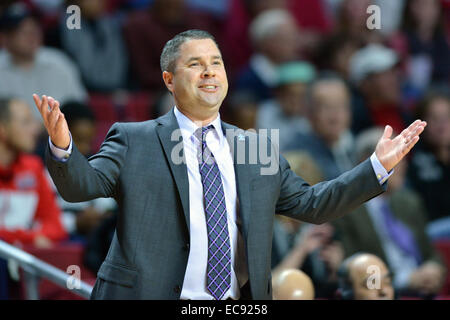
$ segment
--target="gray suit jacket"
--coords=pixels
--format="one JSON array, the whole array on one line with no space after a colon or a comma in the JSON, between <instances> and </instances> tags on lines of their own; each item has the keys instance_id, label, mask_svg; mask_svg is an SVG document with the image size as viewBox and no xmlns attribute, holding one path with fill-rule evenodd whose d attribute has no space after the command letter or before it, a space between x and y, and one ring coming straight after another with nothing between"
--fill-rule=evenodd
<instances>
[{"instance_id":1,"label":"gray suit jacket","mask_svg":"<svg viewBox=\"0 0 450 320\"><path fill-rule=\"evenodd\" d=\"M107 256L99 271L92 295L92 299L179 299L188 259L190 238L189 225L189 190L186 164L176 164L172 161L171 152L181 141L171 141L171 133L179 128L173 110L156 120L134 123L117 123L112 126L98 153L87 160L74 145L72 153L66 162L55 161L47 147L46 163L59 192L65 200L72 202L86 201L99 197L112 197L117 201L120 212L115 234ZM291 171L287 162L282 156L277 157L278 173L271 175L260 175L260 168L265 167L261 163L251 164L248 160L248 151L244 165L236 159L236 148L241 144L248 146L249 140L248 136L243 139L229 140L233 155L242 228L241 233L244 238L249 276L250 295L254 299L272 299L271 276L271 251L274 213L278 213L300 220L318 224L340 217L385 190L385 186L380 186L369 159L334 180L311 186ZM223 130L238 128L222 122Z\"/></svg>"}]
</instances>

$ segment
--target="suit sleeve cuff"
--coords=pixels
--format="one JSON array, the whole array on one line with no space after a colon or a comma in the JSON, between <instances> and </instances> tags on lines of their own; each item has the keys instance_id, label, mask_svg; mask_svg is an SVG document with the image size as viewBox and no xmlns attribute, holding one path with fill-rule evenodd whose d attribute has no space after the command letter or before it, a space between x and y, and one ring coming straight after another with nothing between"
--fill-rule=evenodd
<instances>
[{"instance_id":1,"label":"suit sleeve cuff","mask_svg":"<svg viewBox=\"0 0 450 320\"><path fill-rule=\"evenodd\" d=\"M72 151L72 138L70 133L69 131L70 138L70 142L69 146L66 150L64 149L59 148L54 145L49 136L49 145L51 152L52 157L56 160L62 162L66 162L70 156Z\"/></svg>"},{"instance_id":2,"label":"suit sleeve cuff","mask_svg":"<svg viewBox=\"0 0 450 320\"><path fill-rule=\"evenodd\" d=\"M393 169L389 172L386 171L386 170L380 162L375 153L375 152L371 155L370 160L373 168L380 185L383 185L393 173L395 169Z\"/></svg>"}]
</instances>

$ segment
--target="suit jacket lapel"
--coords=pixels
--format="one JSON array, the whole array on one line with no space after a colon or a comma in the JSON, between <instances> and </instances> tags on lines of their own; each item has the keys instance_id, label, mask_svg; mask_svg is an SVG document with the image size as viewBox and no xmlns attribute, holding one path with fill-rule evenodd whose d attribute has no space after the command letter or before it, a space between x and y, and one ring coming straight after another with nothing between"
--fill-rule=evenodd
<instances>
[{"instance_id":1,"label":"suit jacket lapel","mask_svg":"<svg viewBox=\"0 0 450 320\"><path fill-rule=\"evenodd\" d=\"M222 128L226 137L232 153L236 182L237 196L238 202L237 209L243 224L243 235L246 240L248 236L251 209L250 194L250 179L248 163L247 159L243 164L239 164L237 160L237 154L238 146L240 150L248 150L248 137L245 135L243 130L228 124L222 121ZM249 156L246 153L246 159ZM241 135L237 134L242 131ZM228 129L229 134L226 133Z\"/></svg>"},{"instance_id":2,"label":"suit jacket lapel","mask_svg":"<svg viewBox=\"0 0 450 320\"><path fill-rule=\"evenodd\" d=\"M187 170L181 133L181 132L172 108L167 114L155 120L162 125L156 127L157 133L165 154L178 190L182 205L188 231L190 231L190 222L189 199L189 184ZM172 154L173 150L179 150L180 153L176 152L176 155L182 155L182 159L181 163L174 163L174 159L172 159ZM174 139L172 142L172 135L177 132L178 129L179 134L174 134Z\"/></svg>"}]
</instances>

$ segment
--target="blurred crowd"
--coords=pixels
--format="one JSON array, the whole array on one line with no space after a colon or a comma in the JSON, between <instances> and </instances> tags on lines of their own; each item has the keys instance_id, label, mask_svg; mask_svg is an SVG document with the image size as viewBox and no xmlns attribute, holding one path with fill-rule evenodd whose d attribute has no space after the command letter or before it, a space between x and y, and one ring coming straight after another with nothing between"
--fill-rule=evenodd
<instances>
[{"instance_id":1,"label":"blurred crowd","mask_svg":"<svg viewBox=\"0 0 450 320\"><path fill-rule=\"evenodd\" d=\"M224 58L230 89L221 109L222 119L244 129L279 129L279 150L285 155L293 170L311 184L334 178L371 156L385 126L389 124L397 135L417 117L428 122L426 130L410 156L398 165L389 179L388 191L340 219L321 225L311 225L276 216L273 234L273 273L279 276L284 270L301 269L312 281L316 298L335 299L391 299L403 296L433 299L442 293L446 284L450 254L438 249L437 243L450 242L450 0L80 0L26 0L22 1L2 1L0 5L0 239L16 245L47 248L70 241L84 246L84 264L95 273L106 255L114 230L118 207L113 199L98 199L82 203L68 203L59 196L43 164L47 136L32 98L33 93L49 95L60 101L75 144L86 157L95 153L109 126L116 121L140 121L154 118L167 112L174 104L163 84L160 67L160 54L165 43L178 33L190 29L204 29L215 36ZM363 272L370 265L377 265L383 272L382 289L370 290L362 285L369 274ZM0 259L0 298L8 296L8 264ZM81 15L77 29L76 10L65 11L73 5L79 6ZM366 10L374 4L379 10ZM444 294L450 296L450 286Z\"/></svg>"}]
</instances>

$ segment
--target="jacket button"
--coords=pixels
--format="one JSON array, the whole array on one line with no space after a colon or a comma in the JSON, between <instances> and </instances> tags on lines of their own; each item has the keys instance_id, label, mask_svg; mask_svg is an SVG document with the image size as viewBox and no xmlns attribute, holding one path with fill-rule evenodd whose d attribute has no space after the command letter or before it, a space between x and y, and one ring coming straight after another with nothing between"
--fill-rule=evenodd
<instances>
[{"instance_id":1,"label":"jacket button","mask_svg":"<svg viewBox=\"0 0 450 320\"><path fill-rule=\"evenodd\" d=\"M174 292L178 294L179 293L181 292L181 287L178 285L174 287Z\"/></svg>"}]
</instances>

